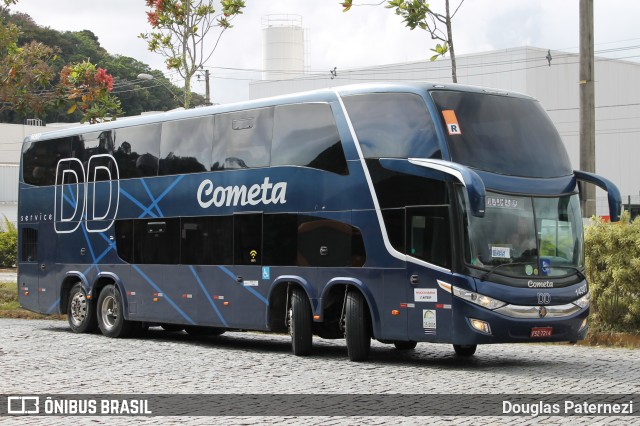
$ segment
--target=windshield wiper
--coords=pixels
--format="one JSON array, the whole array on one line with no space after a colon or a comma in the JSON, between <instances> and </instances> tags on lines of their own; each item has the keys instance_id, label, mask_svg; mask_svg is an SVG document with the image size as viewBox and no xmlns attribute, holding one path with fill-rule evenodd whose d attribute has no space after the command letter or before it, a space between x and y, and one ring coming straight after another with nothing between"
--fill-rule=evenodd
<instances>
[{"instance_id":1,"label":"windshield wiper","mask_svg":"<svg viewBox=\"0 0 640 426\"><path fill-rule=\"evenodd\" d=\"M498 265L497 265L485 273L480 279L484 282L489 276L493 274L493 272L502 267L507 265L511 266L518 265L529 265L532 263L530 262L512 262L508 263L502 263Z\"/></svg>"}]
</instances>

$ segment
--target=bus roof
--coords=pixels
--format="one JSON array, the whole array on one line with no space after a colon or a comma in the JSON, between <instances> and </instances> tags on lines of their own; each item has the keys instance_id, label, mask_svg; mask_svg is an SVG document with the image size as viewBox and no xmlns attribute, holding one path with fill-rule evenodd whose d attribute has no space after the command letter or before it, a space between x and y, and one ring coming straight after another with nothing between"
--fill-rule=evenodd
<instances>
[{"instance_id":1,"label":"bus roof","mask_svg":"<svg viewBox=\"0 0 640 426\"><path fill-rule=\"evenodd\" d=\"M355 84L295 93L260 99L182 110L176 110L140 116L124 117L113 121L91 125L82 125L33 134L26 137L24 143L102 131L168 121L193 118L210 115L278 105L305 102L329 102L337 99L336 95L343 96L368 93L399 92L419 93L423 94L430 90L444 90L459 91L528 98L534 98L520 93L482 87L450 83L420 82L407 82L405 83L367 83Z\"/></svg>"}]
</instances>

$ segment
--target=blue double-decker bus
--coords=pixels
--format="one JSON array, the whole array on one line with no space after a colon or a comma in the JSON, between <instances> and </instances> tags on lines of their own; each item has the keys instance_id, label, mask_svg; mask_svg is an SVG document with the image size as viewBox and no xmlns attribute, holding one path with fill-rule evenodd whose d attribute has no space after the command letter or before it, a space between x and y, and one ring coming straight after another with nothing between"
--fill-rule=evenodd
<instances>
[{"instance_id":1,"label":"blue double-decker bus","mask_svg":"<svg viewBox=\"0 0 640 426\"><path fill-rule=\"evenodd\" d=\"M451 343L458 356L473 356L479 343L575 341L584 338L588 328L589 290L584 271L583 225L579 199L579 180L598 185L608 192L611 220L617 220L621 207L620 193L610 181L592 174L573 170L560 137L538 101L527 96L467 86L418 83L349 86L242 103L171 112L28 136L22 151L19 205L19 298L22 306L35 312L66 314L72 330L83 334L98 329L107 337L126 337L151 326L197 334L220 334L228 330L255 330L290 333L294 355L310 354L313 337L344 338L351 361L367 359L372 338L402 350L414 349L417 342Z\"/></svg>"}]
</instances>

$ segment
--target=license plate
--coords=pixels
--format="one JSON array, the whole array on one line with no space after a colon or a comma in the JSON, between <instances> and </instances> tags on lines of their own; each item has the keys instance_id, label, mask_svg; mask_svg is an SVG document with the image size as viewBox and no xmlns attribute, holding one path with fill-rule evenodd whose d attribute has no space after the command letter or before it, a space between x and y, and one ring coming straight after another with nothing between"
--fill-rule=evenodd
<instances>
[{"instance_id":1,"label":"license plate","mask_svg":"<svg viewBox=\"0 0 640 426\"><path fill-rule=\"evenodd\" d=\"M552 327L533 327L531 330L530 337L532 338L536 338L551 337L552 335Z\"/></svg>"}]
</instances>

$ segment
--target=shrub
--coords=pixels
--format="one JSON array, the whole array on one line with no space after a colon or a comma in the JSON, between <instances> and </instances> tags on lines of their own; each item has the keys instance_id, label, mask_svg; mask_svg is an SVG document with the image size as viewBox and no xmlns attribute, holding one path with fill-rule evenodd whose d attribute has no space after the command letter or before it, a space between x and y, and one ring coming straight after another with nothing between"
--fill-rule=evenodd
<instances>
[{"instance_id":1,"label":"shrub","mask_svg":"<svg viewBox=\"0 0 640 426\"><path fill-rule=\"evenodd\" d=\"M4 226L0 225L0 266L5 267L12 267L16 266L17 260L17 231L16 226L12 223L4 215Z\"/></svg>"},{"instance_id":2,"label":"shrub","mask_svg":"<svg viewBox=\"0 0 640 426\"><path fill-rule=\"evenodd\" d=\"M585 231L585 252L587 275L590 283L591 295L591 316L592 324L598 330L623 331L640 331L640 219L630 223L629 215L625 212L618 223L608 223L601 219L594 219Z\"/></svg>"}]
</instances>

